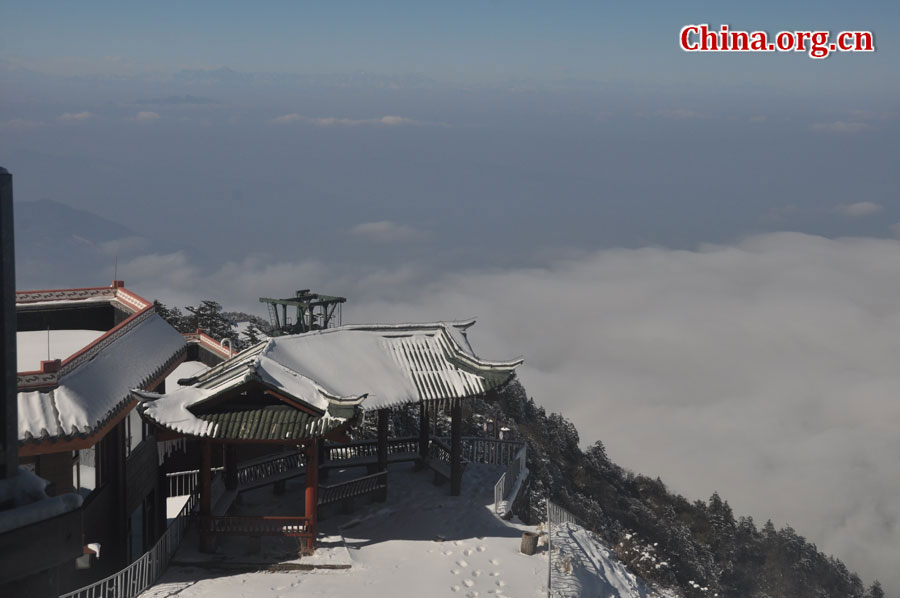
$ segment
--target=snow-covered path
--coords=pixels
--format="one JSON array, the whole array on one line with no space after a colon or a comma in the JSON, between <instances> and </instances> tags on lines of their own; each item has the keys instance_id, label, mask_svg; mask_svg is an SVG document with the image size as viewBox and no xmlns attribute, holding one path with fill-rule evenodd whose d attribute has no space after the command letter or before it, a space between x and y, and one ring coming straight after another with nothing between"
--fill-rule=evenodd
<instances>
[{"instance_id":1,"label":"snow-covered path","mask_svg":"<svg viewBox=\"0 0 900 598\"><path fill-rule=\"evenodd\" d=\"M608 547L599 541L588 531L573 523L563 523L553 527L552 534L554 552L553 561L553 598L573 598L590 597L613 598L663 598L674 594L655 592L622 564Z\"/></svg>"},{"instance_id":2,"label":"snow-covered path","mask_svg":"<svg viewBox=\"0 0 900 598\"><path fill-rule=\"evenodd\" d=\"M183 598L217 597L228 598L365 595L370 598L507 596L522 598L546 596L547 560L544 551L532 556L522 555L519 550L522 531L535 528L503 522L493 515L493 485L502 472L502 468L470 464L465 473L462 497L449 497L446 486L432 486L430 472L411 472L409 464L391 467L388 503L361 505L355 514L330 517L320 524L323 532L328 533L340 526L353 562L352 569L279 572L230 573L185 566L171 567L158 584L143 594L142 598L178 597ZM291 506L301 504L302 482L294 482L283 496L273 496L268 488L247 493L240 508L243 513L266 510L274 514L288 514Z\"/></svg>"}]
</instances>

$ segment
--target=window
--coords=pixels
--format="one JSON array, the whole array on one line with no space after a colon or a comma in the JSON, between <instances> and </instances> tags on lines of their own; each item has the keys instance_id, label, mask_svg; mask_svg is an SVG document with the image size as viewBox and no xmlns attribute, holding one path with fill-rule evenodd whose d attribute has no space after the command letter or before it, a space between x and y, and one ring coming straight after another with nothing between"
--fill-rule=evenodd
<instances>
[{"instance_id":1,"label":"window","mask_svg":"<svg viewBox=\"0 0 900 598\"><path fill-rule=\"evenodd\" d=\"M125 421L125 428L126 438L125 447L126 459L145 438L145 427L141 418L136 409L132 409Z\"/></svg>"},{"instance_id":2,"label":"window","mask_svg":"<svg viewBox=\"0 0 900 598\"><path fill-rule=\"evenodd\" d=\"M87 449L79 450L74 452L73 457L73 481L75 491L83 496L85 496L98 487L98 461L97 457L99 445L95 445Z\"/></svg>"}]
</instances>

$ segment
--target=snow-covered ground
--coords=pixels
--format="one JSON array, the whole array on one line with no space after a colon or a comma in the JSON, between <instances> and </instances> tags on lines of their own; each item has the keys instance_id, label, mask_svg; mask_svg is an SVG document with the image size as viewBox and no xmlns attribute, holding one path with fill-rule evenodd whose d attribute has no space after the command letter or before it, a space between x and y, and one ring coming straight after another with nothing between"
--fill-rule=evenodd
<instances>
[{"instance_id":1,"label":"snow-covered ground","mask_svg":"<svg viewBox=\"0 0 900 598\"><path fill-rule=\"evenodd\" d=\"M587 530L573 523L563 523L552 527L552 543L554 550L552 580L552 598L579 598L583 597L612 598L674 598L676 594L653 590L619 561L612 550L596 538Z\"/></svg>"},{"instance_id":2,"label":"snow-covered ground","mask_svg":"<svg viewBox=\"0 0 900 598\"><path fill-rule=\"evenodd\" d=\"M333 515L320 522L320 532L329 535L340 529L352 562L351 569L278 572L231 573L186 566L173 566L142 598L249 597L326 596L364 595L374 598L461 596L546 596L547 560L544 552L529 557L518 552L523 531L535 528L503 522L493 515L493 485L504 470L496 466L470 465L465 473L462 497L449 497L447 486L433 486L431 471L412 472L409 463L390 467L388 503L360 504L354 514ZM285 495L275 496L269 487L246 493L235 510L240 514L270 514L295 515L302 511L302 480L289 482ZM353 473L361 476L365 470L356 469Z\"/></svg>"},{"instance_id":3,"label":"snow-covered ground","mask_svg":"<svg viewBox=\"0 0 900 598\"><path fill-rule=\"evenodd\" d=\"M278 572L233 572L197 566L178 565L170 567L159 583L143 594L141 598L256 598L302 596L366 596L370 598L506 597L527 598L547 595L548 562L544 546L533 557L519 553L522 531L533 531L537 528L503 521L493 514L492 490L503 468L483 465L469 465L465 472L462 497L450 497L446 486L433 486L431 471L413 472L407 463L390 468L388 503L363 503L350 515L332 515L319 522L322 535L342 534L352 565L351 569ZM558 595L597 598L643 598L667 596L652 593L610 555L610 551L580 528L559 528L555 538L560 552L553 560L569 559L571 573L557 572L553 584L562 590ZM297 515L302 513L302 479L288 483L287 493L276 497L269 487L246 493L231 514ZM194 552L195 536L187 536L175 561ZM351 473L361 476L365 471L357 469Z\"/></svg>"},{"instance_id":4,"label":"snow-covered ground","mask_svg":"<svg viewBox=\"0 0 900 598\"><path fill-rule=\"evenodd\" d=\"M63 360L85 347L105 333L104 331L90 330L54 330L44 331L28 331L16 333L17 367L17 372L35 371L40 369L40 365L42 360L59 359Z\"/></svg>"}]
</instances>

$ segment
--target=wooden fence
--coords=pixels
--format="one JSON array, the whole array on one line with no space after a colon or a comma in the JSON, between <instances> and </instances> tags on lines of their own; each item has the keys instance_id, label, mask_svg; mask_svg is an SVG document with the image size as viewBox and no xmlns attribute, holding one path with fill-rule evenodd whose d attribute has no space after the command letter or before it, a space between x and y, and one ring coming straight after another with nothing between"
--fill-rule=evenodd
<instances>
[{"instance_id":1,"label":"wooden fence","mask_svg":"<svg viewBox=\"0 0 900 598\"><path fill-rule=\"evenodd\" d=\"M289 451L273 455L269 455L239 464L237 468L237 481L239 486L246 486L265 479L293 470L305 469L306 461L305 457L301 451Z\"/></svg>"},{"instance_id":2,"label":"wooden fence","mask_svg":"<svg viewBox=\"0 0 900 598\"><path fill-rule=\"evenodd\" d=\"M198 518L201 533L212 533L222 535L261 536L282 536L310 538L310 519L306 517L278 516L207 516Z\"/></svg>"},{"instance_id":3,"label":"wooden fence","mask_svg":"<svg viewBox=\"0 0 900 598\"><path fill-rule=\"evenodd\" d=\"M326 463L356 460L377 459L377 440L371 439L353 441L346 444L326 444L323 457ZM387 441L387 455L404 454L414 454L419 452L418 437L411 436L407 437L391 438Z\"/></svg>"},{"instance_id":4,"label":"wooden fence","mask_svg":"<svg viewBox=\"0 0 900 598\"><path fill-rule=\"evenodd\" d=\"M319 485L318 505L325 505L371 493L380 492L384 493L387 489L387 471L377 473L332 485Z\"/></svg>"}]
</instances>

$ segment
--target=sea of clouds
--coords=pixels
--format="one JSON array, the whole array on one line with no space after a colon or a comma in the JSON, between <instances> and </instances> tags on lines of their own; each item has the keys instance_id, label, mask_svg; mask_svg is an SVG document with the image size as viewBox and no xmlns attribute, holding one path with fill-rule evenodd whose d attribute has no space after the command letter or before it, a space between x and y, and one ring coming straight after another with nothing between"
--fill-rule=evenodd
<instances>
[{"instance_id":1,"label":"sea of clouds","mask_svg":"<svg viewBox=\"0 0 900 598\"><path fill-rule=\"evenodd\" d=\"M778 527L790 525L825 552L841 558L868 583L879 577L889 592L900 590L900 501L900 291L900 241L859 238L832 239L793 233L775 233L751 237L732 245L704 246L692 251L657 248L603 250L557 258L540 267L497 270L437 271L422 263L366 272L339 272L321 262L286 263L251 257L209 273L197 270L180 254L146 256L118 267L131 288L178 306L196 302L201 296L218 298L225 306L262 312L257 296L287 294L300 287L349 296L343 322L445 320L475 316L480 321L469 333L474 347L484 358L526 357L519 377L538 403L575 421L585 445L601 439L616 462L646 476L659 476L672 489L692 499L705 499L718 490L739 515L752 515L759 525L770 517Z\"/></svg>"}]
</instances>

